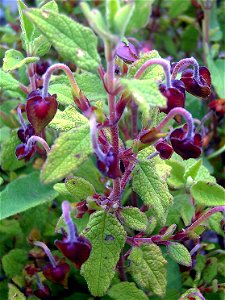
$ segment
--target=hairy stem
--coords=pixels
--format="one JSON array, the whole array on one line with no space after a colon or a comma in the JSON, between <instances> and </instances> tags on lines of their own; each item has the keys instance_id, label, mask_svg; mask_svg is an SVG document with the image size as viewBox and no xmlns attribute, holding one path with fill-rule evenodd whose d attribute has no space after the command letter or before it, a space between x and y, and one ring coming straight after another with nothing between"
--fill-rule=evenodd
<instances>
[{"instance_id":1,"label":"hairy stem","mask_svg":"<svg viewBox=\"0 0 225 300\"><path fill-rule=\"evenodd\" d=\"M48 68L44 76L43 83L42 96L45 97L48 95L48 89L51 76L55 70L63 70L66 74L70 82L72 89L72 91L73 95L79 98L80 90L74 77L72 72L68 66L64 64L60 63L57 63Z\"/></svg>"},{"instance_id":2,"label":"hairy stem","mask_svg":"<svg viewBox=\"0 0 225 300\"><path fill-rule=\"evenodd\" d=\"M174 80L176 79L178 73L182 68L187 67L190 65L192 65L194 68L194 76L198 81L199 77L199 65L197 61L194 57L190 57L192 58L186 58L179 61L174 68L173 73L172 71L171 79Z\"/></svg>"},{"instance_id":3,"label":"hairy stem","mask_svg":"<svg viewBox=\"0 0 225 300\"><path fill-rule=\"evenodd\" d=\"M173 108L161 122L156 128L159 131L161 131L164 126L168 123L170 119L174 118L177 115L181 115L185 120L188 126L188 130L186 136L188 139L192 138L193 133L194 129L193 119L191 114L185 109L180 107L175 107L177 108Z\"/></svg>"},{"instance_id":4,"label":"hairy stem","mask_svg":"<svg viewBox=\"0 0 225 300\"><path fill-rule=\"evenodd\" d=\"M114 94L113 96L114 84L114 54L112 49L112 45L107 41L105 41L105 55L107 63L107 69L106 73L107 79L107 88L109 92L108 95L109 118L111 124L116 124L111 127L110 128L112 144L113 149L114 153L118 156L119 152L119 140L118 123L114 122L116 121L116 98ZM113 189L110 198L115 201L119 201L120 193L120 180L121 179L117 178L113 180ZM119 167L119 159L117 163L118 165L118 169Z\"/></svg>"},{"instance_id":5,"label":"hairy stem","mask_svg":"<svg viewBox=\"0 0 225 300\"><path fill-rule=\"evenodd\" d=\"M26 124L22 115L22 111L20 105L18 105L17 109L17 113L19 120L20 123L24 131L26 130Z\"/></svg>"},{"instance_id":6,"label":"hairy stem","mask_svg":"<svg viewBox=\"0 0 225 300\"><path fill-rule=\"evenodd\" d=\"M167 88L171 88L171 81L170 66L170 62L164 59L160 58L154 58L145 62L139 69L136 73L134 77L137 79L139 79L143 74L146 69L151 66L155 64L161 65L163 67L166 79L166 84Z\"/></svg>"},{"instance_id":7,"label":"hairy stem","mask_svg":"<svg viewBox=\"0 0 225 300\"><path fill-rule=\"evenodd\" d=\"M30 149L33 145L36 142L40 143L48 154L49 150L50 152L50 148L45 140L39 136L36 136L34 135L32 136L28 139L27 144L28 149Z\"/></svg>"},{"instance_id":8,"label":"hairy stem","mask_svg":"<svg viewBox=\"0 0 225 300\"><path fill-rule=\"evenodd\" d=\"M48 256L49 260L53 267L54 268L56 268L57 264L57 263L50 250L44 243L39 241L35 241L34 244L34 245L42 248L47 256Z\"/></svg>"},{"instance_id":9,"label":"hairy stem","mask_svg":"<svg viewBox=\"0 0 225 300\"><path fill-rule=\"evenodd\" d=\"M63 217L68 229L67 238L68 241L71 242L75 242L77 239L77 231L75 225L72 220L70 213L70 203L68 201L64 201L62 204Z\"/></svg>"}]
</instances>

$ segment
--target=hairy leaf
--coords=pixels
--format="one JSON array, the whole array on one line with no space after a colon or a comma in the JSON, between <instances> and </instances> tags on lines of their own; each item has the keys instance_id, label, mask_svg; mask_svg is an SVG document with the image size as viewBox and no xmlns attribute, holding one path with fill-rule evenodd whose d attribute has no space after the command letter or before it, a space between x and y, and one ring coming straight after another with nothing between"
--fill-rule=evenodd
<instances>
[{"instance_id":1,"label":"hairy leaf","mask_svg":"<svg viewBox=\"0 0 225 300\"><path fill-rule=\"evenodd\" d=\"M70 105L74 103L74 102L71 90L68 86L69 85L61 84L52 84L49 86L49 90L48 90L50 94L57 94L57 100L60 104L65 105Z\"/></svg>"},{"instance_id":2,"label":"hairy leaf","mask_svg":"<svg viewBox=\"0 0 225 300\"><path fill-rule=\"evenodd\" d=\"M121 214L122 218L126 226L130 227L129 228L141 231L145 231L147 227L147 216L137 208L133 207L124 207L123 209L122 207Z\"/></svg>"},{"instance_id":3,"label":"hairy leaf","mask_svg":"<svg viewBox=\"0 0 225 300\"><path fill-rule=\"evenodd\" d=\"M6 90L5 91L11 90L9 91L15 91L17 92L19 88L20 84L16 79L14 79L12 75L3 71L4 70L0 69L0 91Z\"/></svg>"},{"instance_id":4,"label":"hairy leaf","mask_svg":"<svg viewBox=\"0 0 225 300\"><path fill-rule=\"evenodd\" d=\"M20 274L27 260L27 252L23 249L12 249L12 250L2 257L2 263L4 271L6 274L8 276L12 278L13 277L16 275Z\"/></svg>"},{"instance_id":5,"label":"hairy leaf","mask_svg":"<svg viewBox=\"0 0 225 300\"><path fill-rule=\"evenodd\" d=\"M48 157L43 167L41 174L41 180L45 183L49 183L58 181L66 177L70 173L74 171L86 160L88 156L92 151L91 143L90 138L89 125L85 125L80 127L61 134L56 140L49 153L48 152Z\"/></svg>"},{"instance_id":6,"label":"hairy leaf","mask_svg":"<svg viewBox=\"0 0 225 300\"><path fill-rule=\"evenodd\" d=\"M90 70L94 70L98 67L99 63L99 57L97 51L97 40L92 30L76 22L70 18L62 14L57 13L49 10L43 9L32 9L26 14L31 20L49 40L63 58L70 61L74 63L79 67L83 69Z\"/></svg>"},{"instance_id":7,"label":"hairy leaf","mask_svg":"<svg viewBox=\"0 0 225 300\"><path fill-rule=\"evenodd\" d=\"M65 185L67 189L74 197L76 202L83 200L85 200L88 196L92 196L95 192L96 193L94 188L93 185L84 179L80 177L75 177L73 178L68 180L65 184Z\"/></svg>"},{"instance_id":8,"label":"hairy leaf","mask_svg":"<svg viewBox=\"0 0 225 300\"><path fill-rule=\"evenodd\" d=\"M93 296L102 296L106 293L108 288L115 273L115 268L117 263L119 259L119 255L122 248L124 246L126 234L123 228L116 218L112 215L102 211L91 215L91 217L86 230L84 231L84 235L89 239L92 245L92 250L89 258L82 266L81 272L88 284L89 289Z\"/></svg>"},{"instance_id":9,"label":"hairy leaf","mask_svg":"<svg viewBox=\"0 0 225 300\"><path fill-rule=\"evenodd\" d=\"M0 194L0 205L1 209L0 214L0 219L3 219L31 208L49 201L53 200L58 194L51 186L47 186L42 184L39 179L39 172L35 172L28 175L22 176L7 185L7 186Z\"/></svg>"},{"instance_id":10,"label":"hairy leaf","mask_svg":"<svg viewBox=\"0 0 225 300\"><path fill-rule=\"evenodd\" d=\"M10 283L8 285L9 290L8 291L8 299L11 300L26 300L26 298L24 294L25 293L23 293L14 285Z\"/></svg>"},{"instance_id":11,"label":"hairy leaf","mask_svg":"<svg viewBox=\"0 0 225 300\"><path fill-rule=\"evenodd\" d=\"M155 294L162 296L165 294L166 286L166 269L165 267L166 261L163 256L160 249L157 245L153 244L144 244L139 247L133 248L130 255L129 254L130 266L129 270L132 276L138 285L142 288L151 290Z\"/></svg>"},{"instance_id":12,"label":"hairy leaf","mask_svg":"<svg viewBox=\"0 0 225 300\"><path fill-rule=\"evenodd\" d=\"M191 187L191 194L197 204L201 205L210 206L217 206L224 205L225 203L225 189L221 186L215 183L202 181L199 181Z\"/></svg>"},{"instance_id":13,"label":"hairy leaf","mask_svg":"<svg viewBox=\"0 0 225 300\"><path fill-rule=\"evenodd\" d=\"M168 253L170 256L172 258L178 263L185 266L191 266L192 262L190 253L189 252L185 246L179 243L171 243L167 248Z\"/></svg>"},{"instance_id":14,"label":"hairy leaf","mask_svg":"<svg viewBox=\"0 0 225 300\"><path fill-rule=\"evenodd\" d=\"M37 57L27 57L25 58L21 52L14 49L10 49L5 52L5 56L3 60L3 70L7 72L10 71L12 71L21 67L25 65L31 63L36 62L40 59Z\"/></svg>"},{"instance_id":15,"label":"hairy leaf","mask_svg":"<svg viewBox=\"0 0 225 300\"><path fill-rule=\"evenodd\" d=\"M109 290L108 295L112 298L116 300L122 300L126 299L133 300L148 300L148 298L146 294L140 289L137 288L134 282L121 282L115 285Z\"/></svg>"}]
</instances>

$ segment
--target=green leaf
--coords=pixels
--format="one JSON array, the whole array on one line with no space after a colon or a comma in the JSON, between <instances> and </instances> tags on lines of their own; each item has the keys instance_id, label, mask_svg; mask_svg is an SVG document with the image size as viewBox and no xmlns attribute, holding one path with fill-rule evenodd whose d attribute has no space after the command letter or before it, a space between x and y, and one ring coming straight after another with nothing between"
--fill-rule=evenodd
<instances>
[{"instance_id":1,"label":"green leaf","mask_svg":"<svg viewBox=\"0 0 225 300\"><path fill-rule=\"evenodd\" d=\"M128 3L117 10L114 20L115 28L117 29L117 33L118 31L120 37L123 37L125 33L127 26L133 14L135 7L136 6L132 3Z\"/></svg>"},{"instance_id":2,"label":"green leaf","mask_svg":"<svg viewBox=\"0 0 225 300\"><path fill-rule=\"evenodd\" d=\"M63 58L70 61L74 63L79 67L83 69L90 70L96 70L98 66L100 60L97 51L97 39L92 30L74 21L70 18L62 14L57 13L49 10L41 9L31 9L27 14L31 20L40 30L48 39Z\"/></svg>"},{"instance_id":3,"label":"green leaf","mask_svg":"<svg viewBox=\"0 0 225 300\"><path fill-rule=\"evenodd\" d=\"M2 144L1 155L1 165L3 170L8 171L13 171L24 166L25 164L24 160L19 160L17 159L15 154L16 146L18 146L21 142L18 137L17 134L17 130L13 130L15 131L12 131L9 138Z\"/></svg>"},{"instance_id":4,"label":"green leaf","mask_svg":"<svg viewBox=\"0 0 225 300\"><path fill-rule=\"evenodd\" d=\"M74 102L71 90L72 89L68 88L68 85L62 84L51 84L49 87L49 93L52 94L57 94L57 100L60 104L65 105L72 105Z\"/></svg>"},{"instance_id":5,"label":"green leaf","mask_svg":"<svg viewBox=\"0 0 225 300\"><path fill-rule=\"evenodd\" d=\"M176 261L178 263L185 266L191 266L192 262L191 256L189 252L185 246L179 243L170 243L168 247L167 245L167 251L170 257Z\"/></svg>"},{"instance_id":6,"label":"green leaf","mask_svg":"<svg viewBox=\"0 0 225 300\"><path fill-rule=\"evenodd\" d=\"M51 188L53 187L41 184L39 177L39 173L35 172L28 175L22 176L7 185L7 186L0 194L0 205L1 209L0 214L0 219L3 219L26 210L28 209L52 200L59 194Z\"/></svg>"},{"instance_id":7,"label":"green leaf","mask_svg":"<svg viewBox=\"0 0 225 300\"><path fill-rule=\"evenodd\" d=\"M108 293L108 295L112 298L116 300L122 300L126 299L133 300L148 300L148 298L146 294L140 289L138 289L135 284L136 283L130 282L121 282L111 287L111 288Z\"/></svg>"},{"instance_id":8,"label":"green leaf","mask_svg":"<svg viewBox=\"0 0 225 300\"><path fill-rule=\"evenodd\" d=\"M160 249L157 245L153 244L144 244L139 247L133 248L129 257L130 262L130 266L129 270L133 278L140 287L146 289L150 290L157 295L162 296L165 294L166 286L166 269L165 267L166 261L163 256Z\"/></svg>"},{"instance_id":9,"label":"green leaf","mask_svg":"<svg viewBox=\"0 0 225 300\"><path fill-rule=\"evenodd\" d=\"M190 4L190 2L188 1L172 0L171 1L171 6L170 4L169 14L170 18L175 18L183 13L189 8Z\"/></svg>"},{"instance_id":10,"label":"green leaf","mask_svg":"<svg viewBox=\"0 0 225 300\"><path fill-rule=\"evenodd\" d=\"M89 258L82 266L81 273L84 277L87 282L90 291L93 296L102 296L106 293L108 288L115 273L115 268L118 261L121 250L123 247L125 242L126 234L122 226L114 216L101 211L91 215L87 228L84 232L84 234L90 241L92 245L92 250Z\"/></svg>"},{"instance_id":11,"label":"green leaf","mask_svg":"<svg viewBox=\"0 0 225 300\"><path fill-rule=\"evenodd\" d=\"M217 276L218 268L218 261L216 257L211 257L207 262L206 268L204 270L203 275L203 279L206 283L210 284L215 277Z\"/></svg>"},{"instance_id":12,"label":"green leaf","mask_svg":"<svg viewBox=\"0 0 225 300\"><path fill-rule=\"evenodd\" d=\"M21 0L17 0L18 8L20 19L21 28L22 30L22 34L23 40L26 46L27 49L28 47L28 43L32 41L32 36L34 31L34 27L32 23L26 15L24 14L24 10L27 10L28 8Z\"/></svg>"},{"instance_id":13,"label":"green leaf","mask_svg":"<svg viewBox=\"0 0 225 300\"><path fill-rule=\"evenodd\" d=\"M57 191L60 197L61 196L63 198L68 200L69 201L73 202L75 201L74 196L72 196L70 192L67 189L65 185L65 183L56 183L53 187L55 191Z\"/></svg>"},{"instance_id":14,"label":"green leaf","mask_svg":"<svg viewBox=\"0 0 225 300\"><path fill-rule=\"evenodd\" d=\"M172 204L172 197L165 182L157 172L155 160L154 159L150 160L140 160L138 165L134 168L133 175L133 179L132 183L133 189L142 199L144 203L152 208L155 216L161 224L165 224L169 206Z\"/></svg>"},{"instance_id":15,"label":"green leaf","mask_svg":"<svg viewBox=\"0 0 225 300\"><path fill-rule=\"evenodd\" d=\"M137 31L142 28L143 28L148 24L151 12L152 4L154 0L144 0L146 1L140 0L135 0L135 8L132 16L131 17L127 26L126 33L127 34L131 32Z\"/></svg>"},{"instance_id":16,"label":"green leaf","mask_svg":"<svg viewBox=\"0 0 225 300\"><path fill-rule=\"evenodd\" d=\"M1 68L0 70L0 91L6 91L11 90L9 91L14 91L18 92L20 85L20 84L16 79L15 80L11 74L4 72Z\"/></svg>"},{"instance_id":17,"label":"green leaf","mask_svg":"<svg viewBox=\"0 0 225 300\"><path fill-rule=\"evenodd\" d=\"M8 285L9 289L8 290L8 300L26 300L26 298L24 294L14 285L10 283Z\"/></svg>"},{"instance_id":18,"label":"green leaf","mask_svg":"<svg viewBox=\"0 0 225 300\"><path fill-rule=\"evenodd\" d=\"M65 184L66 188L74 197L76 202L83 200L84 200L89 196L91 196L96 193L94 188L92 184L84 179L80 177L75 177L73 178L68 180Z\"/></svg>"},{"instance_id":19,"label":"green leaf","mask_svg":"<svg viewBox=\"0 0 225 300\"><path fill-rule=\"evenodd\" d=\"M189 176L193 178L191 179L195 179L199 171L202 164L202 160L201 159L199 160L194 160L194 162L188 167L186 167L184 175L184 179L187 179Z\"/></svg>"},{"instance_id":20,"label":"green leaf","mask_svg":"<svg viewBox=\"0 0 225 300\"><path fill-rule=\"evenodd\" d=\"M121 215L122 219L126 226L127 226L132 229L141 231L145 231L147 227L147 216L137 208L133 207L123 207L121 211Z\"/></svg>"},{"instance_id":21,"label":"green leaf","mask_svg":"<svg viewBox=\"0 0 225 300\"><path fill-rule=\"evenodd\" d=\"M210 228L217 233L224 237L224 229L223 231L221 222L223 219L223 214L219 212L214 214L208 219Z\"/></svg>"},{"instance_id":22,"label":"green leaf","mask_svg":"<svg viewBox=\"0 0 225 300\"><path fill-rule=\"evenodd\" d=\"M185 171L185 167L179 162L175 160L171 159L169 160L167 160L166 163L168 165L172 168L170 175L167 180L169 186L175 189L179 189L183 187L185 183L184 176L183 178Z\"/></svg>"},{"instance_id":23,"label":"green leaf","mask_svg":"<svg viewBox=\"0 0 225 300\"><path fill-rule=\"evenodd\" d=\"M109 28L112 30L114 29L114 22L115 16L120 7L120 1L118 0L107 0L105 1L106 11L106 16L108 27Z\"/></svg>"},{"instance_id":24,"label":"green leaf","mask_svg":"<svg viewBox=\"0 0 225 300\"><path fill-rule=\"evenodd\" d=\"M46 161L43 167L41 174L41 180L45 183L49 183L59 181L64 178L69 174L77 169L87 158L90 153L92 153L92 149L91 145L89 125L85 125L80 127L61 134L56 140L49 153Z\"/></svg>"},{"instance_id":25,"label":"green leaf","mask_svg":"<svg viewBox=\"0 0 225 300\"><path fill-rule=\"evenodd\" d=\"M196 204L208 206L217 206L224 205L225 201L225 189L221 186L215 183L207 182L203 181L199 181L191 187L191 194L194 199L196 203Z\"/></svg>"},{"instance_id":26,"label":"green leaf","mask_svg":"<svg viewBox=\"0 0 225 300\"><path fill-rule=\"evenodd\" d=\"M75 74L75 77L80 89L82 90L85 95L90 101L93 100L101 100L106 98L106 92L104 88L103 84L98 75L90 73L91 72L84 72L80 74Z\"/></svg>"},{"instance_id":27,"label":"green leaf","mask_svg":"<svg viewBox=\"0 0 225 300\"><path fill-rule=\"evenodd\" d=\"M57 130L64 131L68 131L74 128L77 128L88 124L88 121L86 117L85 117L76 110L74 106L70 105L63 111L57 110L57 112L54 118L50 123L49 126Z\"/></svg>"},{"instance_id":28,"label":"green leaf","mask_svg":"<svg viewBox=\"0 0 225 300\"><path fill-rule=\"evenodd\" d=\"M7 276L11 277L11 278L15 276L16 275L21 274L21 272L28 258L27 252L23 249L12 249L12 250L8 252L5 256L2 257L2 262L3 268Z\"/></svg>"},{"instance_id":29,"label":"green leaf","mask_svg":"<svg viewBox=\"0 0 225 300\"><path fill-rule=\"evenodd\" d=\"M223 80L220 79L224 77L225 61L224 59L221 59L213 60L211 56L209 54L207 57L208 66L211 74L212 82L213 85L216 90L216 91L220 98L225 98L225 86Z\"/></svg>"},{"instance_id":30,"label":"green leaf","mask_svg":"<svg viewBox=\"0 0 225 300\"><path fill-rule=\"evenodd\" d=\"M190 52L195 48L197 47L197 43L199 38L199 31L192 25L190 25L186 27L182 34L180 43L181 47L181 51L182 50L186 52ZM185 2L187 2L186 0Z\"/></svg>"},{"instance_id":31,"label":"green leaf","mask_svg":"<svg viewBox=\"0 0 225 300\"><path fill-rule=\"evenodd\" d=\"M37 57L28 57L24 58L23 54L19 51L12 49L5 51L5 56L3 60L3 71L9 72L19 68L26 64L36 62L40 59Z\"/></svg>"}]
</instances>

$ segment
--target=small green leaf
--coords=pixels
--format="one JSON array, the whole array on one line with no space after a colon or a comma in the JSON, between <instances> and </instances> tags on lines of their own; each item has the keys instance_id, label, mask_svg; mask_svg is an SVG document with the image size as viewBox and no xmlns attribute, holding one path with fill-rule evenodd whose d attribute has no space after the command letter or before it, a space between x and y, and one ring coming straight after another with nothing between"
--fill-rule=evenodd
<instances>
[{"instance_id":1,"label":"small green leaf","mask_svg":"<svg viewBox=\"0 0 225 300\"><path fill-rule=\"evenodd\" d=\"M118 0L107 0L105 1L106 11L106 16L108 27L109 28L112 30L114 29L114 22L115 16L120 7L120 1Z\"/></svg>"},{"instance_id":2,"label":"small green leaf","mask_svg":"<svg viewBox=\"0 0 225 300\"><path fill-rule=\"evenodd\" d=\"M0 91L6 91L11 90L9 91L14 91L18 92L20 85L20 84L16 79L15 80L11 74L4 72L1 68L0 70Z\"/></svg>"},{"instance_id":3,"label":"small green leaf","mask_svg":"<svg viewBox=\"0 0 225 300\"><path fill-rule=\"evenodd\" d=\"M24 10L27 10L28 8L21 0L17 0L19 14L20 18L20 22L22 31L22 36L25 44L27 48L30 41L31 43L32 39L32 36L34 31L34 27L32 23L24 13Z\"/></svg>"},{"instance_id":4,"label":"small green leaf","mask_svg":"<svg viewBox=\"0 0 225 300\"><path fill-rule=\"evenodd\" d=\"M7 185L7 186L0 194L0 205L1 209L0 214L0 220L21 212L41 204L45 203L54 199L58 194L57 192L53 190L51 186L42 185L39 179L39 173L35 172L28 175L22 176Z\"/></svg>"},{"instance_id":5,"label":"small green leaf","mask_svg":"<svg viewBox=\"0 0 225 300\"><path fill-rule=\"evenodd\" d=\"M90 219L84 234L90 241L92 245L92 250L89 258L82 266L81 273L84 277L88 284L89 289L92 295L102 297L106 292L110 285L112 279L115 273L115 268L118 261L121 250L125 243L126 233L122 226L114 216L101 211L91 215Z\"/></svg>"},{"instance_id":6,"label":"small green leaf","mask_svg":"<svg viewBox=\"0 0 225 300\"><path fill-rule=\"evenodd\" d=\"M37 62L39 59L38 57L28 57L24 58L23 54L20 52L16 50L12 49L5 51L5 56L3 60L3 71L7 72L12 71L21 67L25 65L26 64Z\"/></svg>"},{"instance_id":7,"label":"small green leaf","mask_svg":"<svg viewBox=\"0 0 225 300\"><path fill-rule=\"evenodd\" d=\"M212 230L224 237L224 229L223 231L221 222L223 219L223 214L219 212L217 213L216 213L211 216L210 215L209 221L209 225Z\"/></svg>"},{"instance_id":8,"label":"small green leaf","mask_svg":"<svg viewBox=\"0 0 225 300\"><path fill-rule=\"evenodd\" d=\"M18 146L21 142L18 137L17 134L17 130L13 130L15 131L12 131L9 138L2 144L1 155L1 165L3 170L8 171L13 171L18 169L24 166L25 164L24 160L19 160L17 159L15 154L16 146Z\"/></svg>"},{"instance_id":9,"label":"small green leaf","mask_svg":"<svg viewBox=\"0 0 225 300\"><path fill-rule=\"evenodd\" d=\"M153 244L144 244L139 247L133 248L129 257L130 262L130 266L129 270L133 278L140 287L146 289L150 290L154 293L160 296L164 296L166 289L166 271L165 264L166 266L166 261L163 256L160 249L157 245Z\"/></svg>"},{"instance_id":10,"label":"small green leaf","mask_svg":"<svg viewBox=\"0 0 225 300\"><path fill-rule=\"evenodd\" d=\"M185 246L179 243L172 243L167 247L167 251L170 257L172 258L178 263L185 266L191 266L192 262L191 256L189 252Z\"/></svg>"},{"instance_id":11,"label":"small green leaf","mask_svg":"<svg viewBox=\"0 0 225 300\"><path fill-rule=\"evenodd\" d=\"M171 6L170 4L169 14L170 18L175 18L183 13L187 10L190 5L190 2L188 1L182 1L182 2L179 0L171 0Z\"/></svg>"},{"instance_id":12,"label":"small green leaf","mask_svg":"<svg viewBox=\"0 0 225 300\"><path fill-rule=\"evenodd\" d=\"M59 195L60 196L64 199L65 199L69 201L74 202L75 200L74 196L71 195L71 194L67 189L65 185L65 183L56 183L53 187L55 191L57 191Z\"/></svg>"},{"instance_id":13,"label":"small green leaf","mask_svg":"<svg viewBox=\"0 0 225 300\"><path fill-rule=\"evenodd\" d=\"M150 19L152 4L154 0L144 0L146 1L140 0L135 0L135 8L133 13L130 19L126 29L126 34L131 33L129 32L139 31L140 29L145 27L148 23Z\"/></svg>"},{"instance_id":14,"label":"small green leaf","mask_svg":"<svg viewBox=\"0 0 225 300\"><path fill-rule=\"evenodd\" d=\"M191 194L197 204L201 205L210 206L217 206L224 205L225 203L225 189L221 186L215 183L207 182L203 181L199 181L191 187Z\"/></svg>"},{"instance_id":15,"label":"small green leaf","mask_svg":"<svg viewBox=\"0 0 225 300\"><path fill-rule=\"evenodd\" d=\"M211 257L207 262L206 268L204 270L203 275L203 279L206 283L210 284L215 277L217 276L218 268L218 261L216 257Z\"/></svg>"},{"instance_id":16,"label":"small green leaf","mask_svg":"<svg viewBox=\"0 0 225 300\"><path fill-rule=\"evenodd\" d=\"M202 164L202 160L201 159L199 160L196 161L196 159L191 166L186 168L185 171L184 175L184 179L186 179L190 176L193 178L191 179L195 179L197 175Z\"/></svg>"},{"instance_id":17,"label":"small green leaf","mask_svg":"<svg viewBox=\"0 0 225 300\"><path fill-rule=\"evenodd\" d=\"M112 298L116 300L122 300L126 299L133 300L148 300L148 298L146 294L140 289L138 289L135 284L136 283L130 282L121 282L111 287L111 288L108 293L108 295Z\"/></svg>"},{"instance_id":18,"label":"small green leaf","mask_svg":"<svg viewBox=\"0 0 225 300\"><path fill-rule=\"evenodd\" d=\"M21 274L21 272L28 258L27 252L23 249L14 249L10 251L9 251L6 255L2 257L2 262L3 268L7 276L8 276L11 278L15 276L16 275Z\"/></svg>"},{"instance_id":19,"label":"small green leaf","mask_svg":"<svg viewBox=\"0 0 225 300\"><path fill-rule=\"evenodd\" d=\"M145 231L147 227L147 216L137 208L133 207L123 207L121 211L122 220L124 221L125 225L132 229L141 231Z\"/></svg>"},{"instance_id":20,"label":"small green leaf","mask_svg":"<svg viewBox=\"0 0 225 300\"><path fill-rule=\"evenodd\" d=\"M225 61L224 59L220 59L214 60L213 59L210 55L208 55L207 60L211 75L212 79L212 83L216 91L220 98L225 98L225 86L223 80L220 79L224 77Z\"/></svg>"},{"instance_id":21,"label":"small green leaf","mask_svg":"<svg viewBox=\"0 0 225 300\"><path fill-rule=\"evenodd\" d=\"M57 13L49 10L43 9L32 9L26 14L30 19L40 30L48 39L56 49L63 58L70 61L74 63L79 67L83 69L90 70L96 70L98 66L100 60L97 51L97 39L92 30L76 22L70 18L62 14Z\"/></svg>"},{"instance_id":22,"label":"small green leaf","mask_svg":"<svg viewBox=\"0 0 225 300\"><path fill-rule=\"evenodd\" d=\"M87 158L90 153L92 153L92 149L91 145L89 125L84 125L80 127L60 134L60 135L56 140L49 153L46 161L43 167L41 174L41 180L45 183L49 183L53 182L58 181L64 178L69 174L77 169Z\"/></svg>"},{"instance_id":23,"label":"small green leaf","mask_svg":"<svg viewBox=\"0 0 225 300\"><path fill-rule=\"evenodd\" d=\"M136 6L132 3L128 3L117 10L114 20L115 28L116 28L118 33L119 33L120 37L123 37L125 33L127 26L133 14L135 7Z\"/></svg>"},{"instance_id":24,"label":"small green leaf","mask_svg":"<svg viewBox=\"0 0 225 300\"><path fill-rule=\"evenodd\" d=\"M9 288L8 293L8 300L26 300L26 298L24 294L14 285L10 283L8 285Z\"/></svg>"},{"instance_id":25,"label":"small green leaf","mask_svg":"<svg viewBox=\"0 0 225 300\"><path fill-rule=\"evenodd\" d=\"M150 160L142 160L140 158L139 164L135 168L133 172L133 181L132 183L133 189L142 199L144 203L152 208L155 216L161 224L165 224L169 206L172 204L172 197L168 189L167 185L163 179L158 173L156 167L156 163L154 159ZM144 154L144 151L139 152Z\"/></svg>"},{"instance_id":26,"label":"small green leaf","mask_svg":"<svg viewBox=\"0 0 225 300\"><path fill-rule=\"evenodd\" d=\"M72 129L80 127L84 125L88 124L88 121L86 117L85 117L76 110L74 106L70 105L63 111L57 110L57 112L54 118L50 123L49 126L57 130L64 131L68 131Z\"/></svg>"},{"instance_id":27,"label":"small green leaf","mask_svg":"<svg viewBox=\"0 0 225 300\"><path fill-rule=\"evenodd\" d=\"M80 177L75 177L73 178L68 180L65 184L66 188L74 197L76 202L83 200L84 200L89 196L91 196L96 193L94 188L93 185L84 179Z\"/></svg>"}]
</instances>

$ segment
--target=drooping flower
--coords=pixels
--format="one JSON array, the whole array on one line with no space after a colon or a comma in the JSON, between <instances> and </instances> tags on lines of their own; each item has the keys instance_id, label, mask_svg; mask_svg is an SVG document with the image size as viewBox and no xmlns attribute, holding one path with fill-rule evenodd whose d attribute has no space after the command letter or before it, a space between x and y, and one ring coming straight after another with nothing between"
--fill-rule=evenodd
<instances>
[{"instance_id":1,"label":"drooping flower","mask_svg":"<svg viewBox=\"0 0 225 300\"><path fill-rule=\"evenodd\" d=\"M131 43L120 42L116 49L116 55L122 59L125 62L129 64L132 63L137 60L139 56L138 57L138 52L135 46Z\"/></svg>"},{"instance_id":2,"label":"drooping flower","mask_svg":"<svg viewBox=\"0 0 225 300\"><path fill-rule=\"evenodd\" d=\"M163 140L157 143L155 147L156 147L156 149L159 153L161 159L165 160L171 158L172 155L174 150L173 149L173 148L167 141Z\"/></svg>"}]
</instances>

